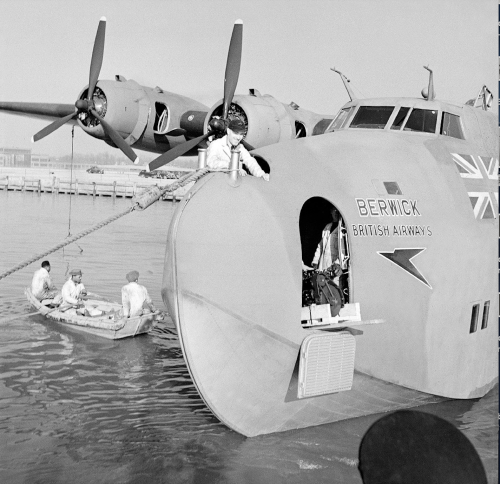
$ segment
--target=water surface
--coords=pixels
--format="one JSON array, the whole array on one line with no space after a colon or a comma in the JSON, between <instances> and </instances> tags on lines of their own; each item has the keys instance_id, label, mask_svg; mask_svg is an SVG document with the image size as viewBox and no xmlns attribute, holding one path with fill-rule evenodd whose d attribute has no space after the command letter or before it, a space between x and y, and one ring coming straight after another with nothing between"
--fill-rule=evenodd
<instances>
[{"instance_id":1,"label":"water surface","mask_svg":"<svg viewBox=\"0 0 500 484\"><path fill-rule=\"evenodd\" d=\"M173 323L169 320L157 326L151 335L117 341L111 341L80 333L37 316L25 316L31 312L23 294L23 287L29 284L33 273L41 264L39 260L0 281L0 481L8 483L265 483L361 483L357 467L357 454L361 436L380 415L248 439L224 427L207 409L190 380ZM159 202L141 213L132 213L46 258L51 261L53 281L61 288L71 268L81 268L86 289L117 300L127 272L136 269L158 308L163 308L160 293L166 234L173 211L172 202ZM67 195L38 194L0 191L0 273L45 250L113 215L126 211L131 200L80 196L71 198ZM480 454L491 483L497 483L498 391L497 387L480 400L451 401L419 408L451 421L466 434Z\"/></svg>"}]
</instances>

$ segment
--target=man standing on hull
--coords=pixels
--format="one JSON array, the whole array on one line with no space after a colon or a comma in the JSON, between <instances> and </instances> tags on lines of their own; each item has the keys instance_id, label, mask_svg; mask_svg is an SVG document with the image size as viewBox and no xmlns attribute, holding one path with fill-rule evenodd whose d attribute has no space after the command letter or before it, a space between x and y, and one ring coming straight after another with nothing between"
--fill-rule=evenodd
<instances>
[{"instance_id":1,"label":"man standing on hull","mask_svg":"<svg viewBox=\"0 0 500 484\"><path fill-rule=\"evenodd\" d=\"M269 174L265 173L255 159L251 156L247 150L241 143L245 135L245 124L239 119L235 118L229 122L226 135L221 138L215 140L210 143L207 154L207 167L214 169L229 169L231 157L231 150L239 151L239 159L248 169L253 176L258 177L262 177L265 181L269 181ZM246 172L240 167L240 175L245 176Z\"/></svg>"}]
</instances>

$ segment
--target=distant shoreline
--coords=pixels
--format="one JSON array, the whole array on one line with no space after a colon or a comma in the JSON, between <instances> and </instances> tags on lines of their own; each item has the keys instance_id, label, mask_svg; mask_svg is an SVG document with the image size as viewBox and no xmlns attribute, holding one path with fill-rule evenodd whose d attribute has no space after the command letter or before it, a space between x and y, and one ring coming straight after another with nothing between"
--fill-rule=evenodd
<instances>
[{"instance_id":1,"label":"distant shoreline","mask_svg":"<svg viewBox=\"0 0 500 484\"><path fill-rule=\"evenodd\" d=\"M164 179L140 177L139 172L147 167L110 165L101 167L105 172L101 174L89 173L85 170L79 170L14 167L0 167L0 190L60 194L71 194L97 196L110 196L130 198L154 185L162 187L174 183L176 179ZM180 188L166 198L175 200L183 197L192 184ZM175 166L169 166L167 171L174 172L190 172L192 169Z\"/></svg>"}]
</instances>

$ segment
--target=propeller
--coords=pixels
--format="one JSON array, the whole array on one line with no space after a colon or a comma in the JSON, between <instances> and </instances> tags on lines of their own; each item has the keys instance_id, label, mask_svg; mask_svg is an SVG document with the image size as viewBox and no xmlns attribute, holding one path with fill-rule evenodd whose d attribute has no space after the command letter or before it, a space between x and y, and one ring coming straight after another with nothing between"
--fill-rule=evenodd
<instances>
[{"instance_id":1,"label":"propeller","mask_svg":"<svg viewBox=\"0 0 500 484\"><path fill-rule=\"evenodd\" d=\"M75 118L81 113L89 113L100 122L103 129L106 134L114 143L129 159L135 163L139 161L138 157L116 130L97 113L95 104L93 98L102 65L104 50L106 22L106 18L102 17L99 22L93 49L89 73L89 84L86 99L80 99L75 102L75 112L62 118L56 120L52 123L41 130L32 137L32 141L35 142L45 137L53 132L69 121Z\"/></svg>"},{"instance_id":2,"label":"propeller","mask_svg":"<svg viewBox=\"0 0 500 484\"><path fill-rule=\"evenodd\" d=\"M190 140L164 153L150 163L148 167L150 172L172 161L197 146L200 142L213 135L218 133L225 132L228 120L227 119L229 108L233 99L239 76L241 61L243 24L241 20L236 20L234 25L230 43L226 65L224 84L223 113L222 118L211 120L209 124L210 129L206 134Z\"/></svg>"},{"instance_id":3,"label":"propeller","mask_svg":"<svg viewBox=\"0 0 500 484\"><path fill-rule=\"evenodd\" d=\"M191 149L195 147L202 141L212 135L216 133L216 131L210 131L205 134L196 138L190 140L173 148L166 152L161 155L148 164L148 168L150 172L164 165L169 163L178 157L182 155Z\"/></svg>"},{"instance_id":4,"label":"propeller","mask_svg":"<svg viewBox=\"0 0 500 484\"><path fill-rule=\"evenodd\" d=\"M217 133L225 130L226 123L221 119L215 119L211 121L210 126L212 129L205 134L179 145L161 155L148 164L149 171L152 171L164 165L169 163L198 145L203 140Z\"/></svg>"}]
</instances>

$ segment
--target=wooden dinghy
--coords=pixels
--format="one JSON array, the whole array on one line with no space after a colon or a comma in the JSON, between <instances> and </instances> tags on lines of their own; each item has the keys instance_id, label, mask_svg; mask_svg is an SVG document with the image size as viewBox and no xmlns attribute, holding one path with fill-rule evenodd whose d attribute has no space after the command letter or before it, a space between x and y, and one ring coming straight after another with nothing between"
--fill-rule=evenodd
<instances>
[{"instance_id":1,"label":"wooden dinghy","mask_svg":"<svg viewBox=\"0 0 500 484\"><path fill-rule=\"evenodd\" d=\"M26 288L25 293L28 300L32 307L47 318L53 320L80 331L103 337L109 339L118 339L135 336L141 334L148 333L153 327L156 317L156 313L150 313L140 316L115 320L108 314L112 311L117 311L122 307L119 303L104 299L93 293L85 302L85 307L96 312L103 312L102 316L84 316L76 314L74 310L70 310L66 311L44 305L38 300L33 295L30 288Z\"/></svg>"}]
</instances>

